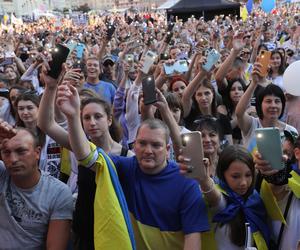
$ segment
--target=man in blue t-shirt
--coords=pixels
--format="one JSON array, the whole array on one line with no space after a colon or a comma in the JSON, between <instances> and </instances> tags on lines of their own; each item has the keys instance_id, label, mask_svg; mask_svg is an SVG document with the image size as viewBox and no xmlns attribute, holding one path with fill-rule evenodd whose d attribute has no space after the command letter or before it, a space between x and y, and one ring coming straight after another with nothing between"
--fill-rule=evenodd
<instances>
[{"instance_id":1,"label":"man in blue t-shirt","mask_svg":"<svg viewBox=\"0 0 300 250\"><path fill-rule=\"evenodd\" d=\"M115 165L126 200L131 217L137 249L182 249L197 250L201 249L201 233L209 230L206 207L198 185L196 181L188 179L181 175L176 163L167 161L169 146L169 130L165 123L156 119L150 119L143 122L138 130L134 146L135 156L131 157L111 156L111 159ZM97 172L97 176L103 174L105 166L102 155L94 144L88 141L80 123L80 101L75 89L69 90L67 86L59 86L58 95L64 95L64 101L60 106L60 110L66 115L68 122L70 145L76 157L80 161L80 165ZM160 103L158 108L162 116L169 126L175 123L174 119L166 104ZM105 238L105 243L113 239Z\"/></svg>"},{"instance_id":2,"label":"man in blue t-shirt","mask_svg":"<svg viewBox=\"0 0 300 250\"><path fill-rule=\"evenodd\" d=\"M99 60L95 57L89 57L87 60L86 66L87 70L87 76L86 81L83 86L83 88L90 89L97 93L100 97L106 101L111 104L113 103L114 97L116 90L115 86L111 83L99 80L100 68Z\"/></svg>"}]
</instances>

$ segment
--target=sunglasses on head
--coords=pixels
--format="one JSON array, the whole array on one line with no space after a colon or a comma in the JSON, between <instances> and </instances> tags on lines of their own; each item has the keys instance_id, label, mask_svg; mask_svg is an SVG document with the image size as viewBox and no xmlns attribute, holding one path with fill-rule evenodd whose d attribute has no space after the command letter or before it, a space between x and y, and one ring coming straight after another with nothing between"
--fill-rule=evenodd
<instances>
[{"instance_id":1,"label":"sunglasses on head","mask_svg":"<svg viewBox=\"0 0 300 250\"><path fill-rule=\"evenodd\" d=\"M109 66L113 66L114 64L112 61L108 60L104 62L103 65L103 66L108 67Z\"/></svg>"}]
</instances>

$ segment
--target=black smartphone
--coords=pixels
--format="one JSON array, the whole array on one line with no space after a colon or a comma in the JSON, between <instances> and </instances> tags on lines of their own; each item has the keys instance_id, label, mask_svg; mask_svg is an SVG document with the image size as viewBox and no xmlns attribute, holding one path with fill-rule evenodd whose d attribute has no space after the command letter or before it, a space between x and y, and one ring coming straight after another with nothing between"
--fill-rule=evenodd
<instances>
[{"instance_id":1,"label":"black smartphone","mask_svg":"<svg viewBox=\"0 0 300 250\"><path fill-rule=\"evenodd\" d=\"M66 47L60 44L57 44L51 51L52 59L49 63L50 69L50 71L48 71L48 75L55 79L57 79L60 74L62 70L62 64L65 63L67 58L70 51L69 48Z\"/></svg>"},{"instance_id":2,"label":"black smartphone","mask_svg":"<svg viewBox=\"0 0 300 250\"><path fill-rule=\"evenodd\" d=\"M0 88L0 95L1 97L5 97L5 98L9 99L9 89L4 88Z\"/></svg>"},{"instance_id":3,"label":"black smartphone","mask_svg":"<svg viewBox=\"0 0 300 250\"><path fill-rule=\"evenodd\" d=\"M144 104L147 105L154 103L157 101L155 89L155 81L153 76L151 75L149 75L144 78L143 78L142 82L143 96L144 100Z\"/></svg>"},{"instance_id":4,"label":"black smartphone","mask_svg":"<svg viewBox=\"0 0 300 250\"><path fill-rule=\"evenodd\" d=\"M75 69L80 69L82 72L84 69L84 64L81 60L77 60L73 63L72 68Z\"/></svg>"},{"instance_id":5,"label":"black smartphone","mask_svg":"<svg viewBox=\"0 0 300 250\"><path fill-rule=\"evenodd\" d=\"M168 60L169 59L169 55L166 53L162 53L160 56L160 60Z\"/></svg>"},{"instance_id":6,"label":"black smartphone","mask_svg":"<svg viewBox=\"0 0 300 250\"><path fill-rule=\"evenodd\" d=\"M167 44L170 44L171 40L173 36L173 33L171 32L167 32L167 35L165 41Z\"/></svg>"},{"instance_id":7,"label":"black smartphone","mask_svg":"<svg viewBox=\"0 0 300 250\"><path fill-rule=\"evenodd\" d=\"M173 29L175 24L176 23L172 21L168 23L168 27L167 31L171 32Z\"/></svg>"},{"instance_id":8,"label":"black smartphone","mask_svg":"<svg viewBox=\"0 0 300 250\"><path fill-rule=\"evenodd\" d=\"M115 31L115 26L113 25L108 24L107 27L107 39L110 40L111 40L113 35Z\"/></svg>"}]
</instances>

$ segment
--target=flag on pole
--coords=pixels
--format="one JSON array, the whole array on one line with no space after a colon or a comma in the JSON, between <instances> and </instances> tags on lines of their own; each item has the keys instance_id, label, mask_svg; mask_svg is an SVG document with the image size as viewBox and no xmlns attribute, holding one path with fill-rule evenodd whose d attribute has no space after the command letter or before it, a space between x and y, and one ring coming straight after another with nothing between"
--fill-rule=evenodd
<instances>
[{"instance_id":1,"label":"flag on pole","mask_svg":"<svg viewBox=\"0 0 300 250\"><path fill-rule=\"evenodd\" d=\"M246 6L248 14L252 14L251 13L253 9L253 0L248 0L246 4Z\"/></svg>"},{"instance_id":2,"label":"flag on pole","mask_svg":"<svg viewBox=\"0 0 300 250\"><path fill-rule=\"evenodd\" d=\"M244 6L241 11L240 16L244 22L247 20L248 16L248 12L246 6Z\"/></svg>"}]
</instances>

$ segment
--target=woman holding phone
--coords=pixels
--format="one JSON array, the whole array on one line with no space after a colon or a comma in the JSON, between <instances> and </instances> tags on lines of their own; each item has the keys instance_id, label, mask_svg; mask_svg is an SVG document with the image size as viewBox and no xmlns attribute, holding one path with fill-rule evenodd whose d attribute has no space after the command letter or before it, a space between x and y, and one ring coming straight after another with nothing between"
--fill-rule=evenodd
<instances>
[{"instance_id":1,"label":"woman holding phone","mask_svg":"<svg viewBox=\"0 0 300 250\"><path fill-rule=\"evenodd\" d=\"M270 216L271 214L270 222L272 226L271 238L275 245L276 249L280 250L291 249L299 249L300 245L300 218L299 214L300 208L300 137L296 138L290 134L290 141L292 145L292 149L293 155L287 156L290 158L295 158L296 163L289 163L294 161L287 160L286 165L287 163L290 173L283 176L282 171L277 170L268 162L263 159L258 151L255 156L256 169L263 175L264 179L260 187L260 192L263 198ZM286 148L284 144L281 147ZM280 178L280 182L276 181Z\"/></svg>"},{"instance_id":2,"label":"woman holding phone","mask_svg":"<svg viewBox=\"0 0 300 250\"><path fill-rule=\"evenodd\" d=\"M293 127L279 120L282 116L284 111L285 105L285 97L283 92L281 88L273 84L270 84L260 90L257 96L256 101L257 118L250 116L246 111L255 90L259 85L261 78L261 65L256 62L252 75L252 80L245 93L241 98L237 105L236 109L236 113L238 124L242 132L244 142L244 146L252 153L255 148L256 144L255 139L255 129L259 128L272 127L278 127L282 135L284 130L292 131L298 134L297 130Z\"/></svg>"},{"instance_id":3,"label":"woman holding phone","mask_svg":"<svg viewBox=\"0 0 300 250\"><path fill-rule=\"evenodd\" d=\"M83 128L89 140L109 154L125 156L133 156L132 152L126 149L119 143L120 137L116 124L113 119L111 106L106 101L102 100L98 97L87 97L82 100L81 107L81 119ZM85 168L72 166L72 171L78 173L78 194L74 217L73 226L75 242L74 249L94 249L94 212L93 208L96 188L95 179L95 173ZM40 112L41 115L38 118L38 123L42 130L53 138L64 147L71 150L69 143L68 134L67 130L59 125L54 118L54 111L57 85L57 81L48 76L43 70L43 78L46 85L44 93L41 101ZM64 82L68 85L67 81Z\"/></svg>"},{"instance_id":4,"label":"woman holding phone","mask_svg":"<svg viewBox=\"0 0 300 250\"><path fill-rule=\"evenodd\" d=\"M258 250L267 250L269 242L269 230L267 222L267 215L265 207L258 193L254 188L255 178L255 171L253 159L250 153L245 149L238 145L230 145L221 152L217 166L216 173L218 180L218 186L209 175L209 169L203 168L202 172L198 178L200 186L212 214L213 227L211 233L213 234L215 242L209 242L210 246L206 246L202 249L213 249L212 245L216 244L219 250L245 250L246 232L245 223L249 223L255 244ZM181 168L182 172L186 172L184 164Z\"/></svg>"},{"instance_id":5,"label":"woman holding phone","mask_svg":"<svg viewBox=\"0 0 300 250\"><path fill-rule=\"evenodd\" d=\"M183 93L182 99L184 114L185 123L187 128L191 130L195 130L197 123L196 121L200 119L204 116L211 116L217 118L220 124L222 133L221 140L225 140L232 144L232 131L230 122L226 115L222 114L217 104L216 95L215 89L214 89L206 75L207 73L202 69L195 77L191 82L186 88Z\"/></svg>"}]
</instances>

